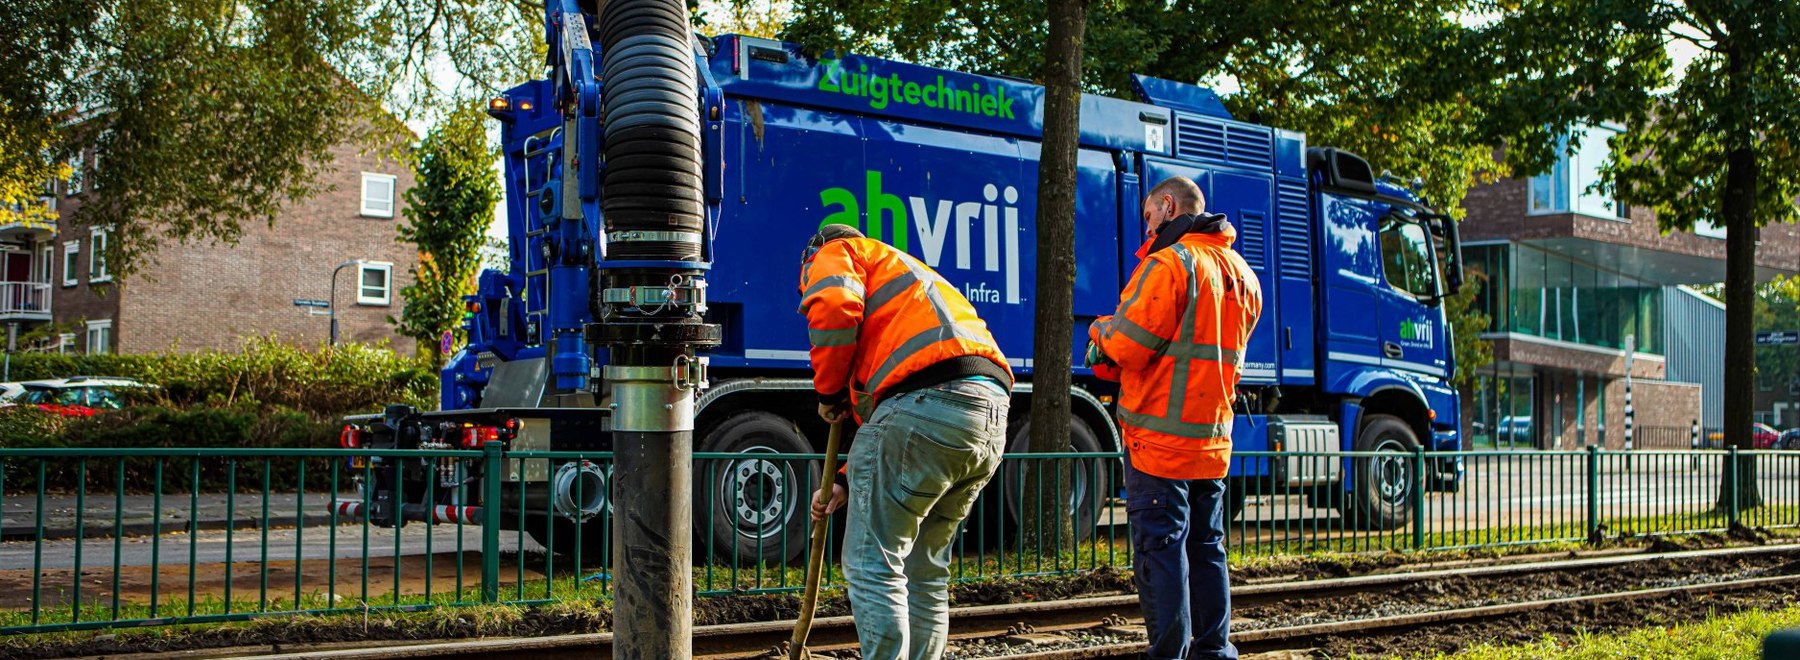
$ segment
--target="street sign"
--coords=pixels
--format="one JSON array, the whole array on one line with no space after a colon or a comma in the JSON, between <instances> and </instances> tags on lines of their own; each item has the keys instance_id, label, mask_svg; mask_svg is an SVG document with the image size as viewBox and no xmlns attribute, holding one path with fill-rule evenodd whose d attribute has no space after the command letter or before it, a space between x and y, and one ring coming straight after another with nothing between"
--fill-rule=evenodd
<instances>
[{"instance_id":1,"label":"street sign","mask_svg":"<svg viewBox=\"0 0 1800 660\"><path fill-rule=\"evenodd\" d=\"M299 307L330 308L330 302L326 300L312 299L293 299L293 305Z\"/></svg>"},{"instance_id":2,"label":"street sign","mask_svg":"<svg viewBox=\"0 0 1800 660\"><path fill-rule=\"evenodd\" d=\"M1800 345L1800 331L1775 331L1771 332L1757 332L1755 342L1758 345Z\"/></svg>"}]
</instances>

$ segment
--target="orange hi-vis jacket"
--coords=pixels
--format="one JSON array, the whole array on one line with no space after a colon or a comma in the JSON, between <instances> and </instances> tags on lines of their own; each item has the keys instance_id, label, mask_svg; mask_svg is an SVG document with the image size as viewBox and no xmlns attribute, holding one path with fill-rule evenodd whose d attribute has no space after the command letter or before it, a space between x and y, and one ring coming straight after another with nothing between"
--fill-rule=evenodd
<instances>
[{"instance_id":1,"label":"orange hi-vis jacket","mask_svg":"<svg viewBox=\"0 0 1800 660\"><path fill-rule=\"evenodd\" d=\"M1234 399L1245 347L1262 309L1261 286L1247 263L1230 247L1236 232L1227 223L1217 232L1184 234L1175 244L1147 256L1131 276L1115 315L1098 318L1089 329L1090 338L1117 366L1116 376L1121 385L1118 413L1133 467L1145 473L1169 479L1220 479L1227 475ZM1095 369L1104 378L1110 370Z\"/></svg>"},{"instance_id":2,"label":"orange hi-vis jacket","mask_svg":"<svg viewBox=\"0 0 1800 660\"><path fill-rule=\"evenodd\" d=\"M877 402L908 377L942 362L969 357L986 359L998 367L983 372L1004 376L1003 386L1012 386L1010 369L982 319L958 289L915 258L881 242L865 238L841 238L828 241L801 267L801 311L807 318L815 387L823 403L850 401L859 420L867 419Z\"/></svg>"}]
</instances>

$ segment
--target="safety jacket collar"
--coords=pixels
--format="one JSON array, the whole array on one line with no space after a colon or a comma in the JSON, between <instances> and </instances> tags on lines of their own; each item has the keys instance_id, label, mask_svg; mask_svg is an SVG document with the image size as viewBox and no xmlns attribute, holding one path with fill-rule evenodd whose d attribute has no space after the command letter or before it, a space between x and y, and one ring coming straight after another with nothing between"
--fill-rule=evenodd
<instances>
[{"instance_id":1,"label":"safety jacket collar","mask_svg":"<svg viewBox=\"0 0 1800 660\"><path fill-rule=\"evenodd\" d=\"M1223 214L1209 213L1183 214L1163 225L1155 236L1145 242L1136 253L1137 258L1141 260L1156 252L1174 245L1187 235L1196 234L1210 237L1215 241L1222 240L1222 245L1229 246L1235 239L1236 234L1235 229Z\"/></svg>"}]
</instances>

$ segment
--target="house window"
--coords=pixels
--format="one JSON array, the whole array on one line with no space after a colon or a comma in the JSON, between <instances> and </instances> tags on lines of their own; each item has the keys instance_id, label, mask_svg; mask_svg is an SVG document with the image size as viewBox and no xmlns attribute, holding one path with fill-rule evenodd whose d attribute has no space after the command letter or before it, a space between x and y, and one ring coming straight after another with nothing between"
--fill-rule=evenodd
<instances>
[{"instance_id":1,"label":"house window","mask_svg":"<svg viewBox=\"0 0 1800 660\"><path fill-rule=\"evenodd\" d=\"M364 172L362 176L361 201L360 215L367 217L390 218L394 217L395 177L391 175Z\"/></svg>"},{"instance_id":2,"label":"house window","mask_svg":"<svg viewBox=\"0 0 1800 660\"><path fill-rule=\"evenodd\" d=\"M92 253L90 257L89 282L94 283L108 282L111 278L106 259L106 253L109 241L108 231L103 229L91 230Z\"/></svg>"},{"instance_id":3,"label":"house window","mask_svg":"<svg viewBox=\"0 0 1800 660\"><path fill-rule=\"evenodd\" d=\"M82 193L84 188L85 150L77 149L69 163L71 169L64 195L71 196Z\"/></svg>"},{"instance_id":4,"label":"house window","mask_svg":"<svg viewBox=\"0 0 1800 660\"><path fill-rule=\"evenodd\" d=\"M112 351L112 319L97 321L91 321L87 322L86 347L86 352L91 354L108 353Z\"/></svg>"},{"instance_id":5,"label":"house window","mask_svg":"<svg viewBox=\"0 0 1800 660\"><path fill-rule=\"evenodd\" d=\"M1610 158L1609 139L1619 133L1618 128L1605 126L1581 126L1576 129L1583 134L1571 154L1571 136L1566 135L1559 139L1556 146L1558 157L1550 169L1528 179L1528 209L1531 214L1574 213L1607 218L1627 218L1629 210L1626 206L1593 188L1601 179L1600 170Z\"/></svg>"},{"instance_id":6,"label":"house window","mask_svg":"<svg viewBox=\"0 0 1800 660\"><path fill-rule=\"evenodd\" d=\"M63 267L63 287L72 287L77 285L79 272L77 265L79 250L79 241L70 241L64 244Z\"/></svg>"},{"instance_id":7,"label":"house window","mask_svg":"<svg viewBox=\"0 0 1800 660\"><path fill-rule=\"evenodd\" d=\"M368 262L359 265L357 304L385 306L390 304L391 276L392 264L377 262Z\"/></svg>"},{"instance_id":8,"label":"house window","mask_svg":"<svg viewBox=\"0 0 1800 660\"><path fill-rule=\"evenodd\" d=\"M73 333L61 333L59 336L59 342L57 346L57 352L60 354L66 354L75 348L75 339L76 335Z\"/></svg>"},{"instance_id":9,"label":"house window","mask_svg":"<svg viewBox=\"0 0 1800 660\"><path fill-rule=\"evenodd\" d=\"M52 281L53 265L53 251L51 246L47 244L41 248L38 262L36 265L34 281L43 284L48 284Z\"/></svg>"}]
</instances>

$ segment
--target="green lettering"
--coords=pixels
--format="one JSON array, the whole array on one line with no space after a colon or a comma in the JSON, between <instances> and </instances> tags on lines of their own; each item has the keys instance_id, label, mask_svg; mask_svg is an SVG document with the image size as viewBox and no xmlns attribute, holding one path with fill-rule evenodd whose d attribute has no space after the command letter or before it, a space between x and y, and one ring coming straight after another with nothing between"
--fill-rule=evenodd
<instances>
[{"instance_id":1,"label":"green lettering","mask_svg":"<svg viewBox=\"0 0 1800 660\"><path fill-rule=\"evenodd\" d=\"M836 78L840 71L840 64L838 60L826 60L822 62L825 65L826 69L819 82L817 89L823 91L836 92L840 92L840 88L839 83Z\"/></svg>"},{"instance_id":2,"label":"green lettering","mask_svg":"<svg viewBox=\"0 0 1800 660\"><path fill-rule=\"evenodd\" d=\"M821 204L828 208L832 205L838 205L841 210L827 215L820 224L820 228L833 224L839 224L859 228L861 223L861 212L856 196L845 188L831 188L820 192L820 198Z\"/></svg>"},{"instance_id":3,"label":"green lettering","mask_svg":"<svg viewBox=\"0 0 1800 660\"><path fill-rule=\"evenodd\" d=\"M986 94L981 97L981 113L990 117L995 114L996 106L996 94Z\"/></svg>"},{"instance_id":4,"label":"green lettering","mask_svg":"<svg viewBox=\"0 0 1800 660\"><path fill-rule=\"evenodd\" d=\"M924 105L929 108L938 108L939 106L936 95L939 90L938 86L927 85L922 88L922 97Z\"/></svg>"},{"instance_id":5,"label":"green lettering","mask_svg":"<svg viewBox=\"0 0 1800 660\"><path fill-rule=\"evenodd\" d=\"M973 106L973 100L970 92L961 90L954 90L954 95L951 109L958 111L965 111Z\"/></svg>"},{"instance_id":6,"label":"green lettering","mask_svg":"<svg viewBox=\"0 0 1800 660\"><path fill-rule=\"evenodd\" d=\"M920 102L921 87L916 83L912 82L904 82L903 91L902 97L908 105L918 105Z\"/></svg>"},{"instance_id":7,"label":"green lettering","mask_svg":"<svg viewBox=\"0 0 1800 660\"><path fill-rule=\"evenodd\" d=\"M870 170L866 174L866 186L867 220L865 232L871 239L882 240L882 215L884 211L891 214L891 224L894 236L890 244L903 251L908 249L909 236L906 213L902 200L896 195L882 193L882 172Z\"/></svg>"},{"instance_id":8,"label":"green lettering","mask_svg":"<svg viewBox=\"0 0 1800 660\"><path fill-rule=\"evenodd\" d=\"M870 107L877 109L882 109L887 106L889 98L889 84L887 78L876 76L869 79L869 87L871 98Z\"/></svg>"},{"instance_id":9,"label":"green lettering","mask_svg":"<svg viewBox=\"0 0 1800 660\"><path fill-rule=\"evenodd\" d=\"M999 102L998 111L1001 116L1007 119L1015 119L1012 110L1012 105L1013 99L1008 95L1001 95Z\"/></svg>"}]
</instances>

